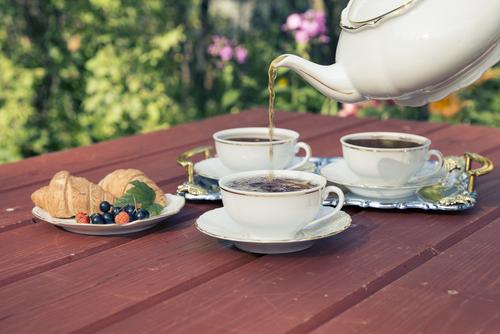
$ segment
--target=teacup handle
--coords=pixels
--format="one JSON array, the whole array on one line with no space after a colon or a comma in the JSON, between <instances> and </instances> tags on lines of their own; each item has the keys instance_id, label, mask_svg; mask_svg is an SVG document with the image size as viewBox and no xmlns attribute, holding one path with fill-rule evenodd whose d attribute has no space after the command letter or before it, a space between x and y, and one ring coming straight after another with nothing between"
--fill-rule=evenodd
<instances>
[{"instance_id":1,"label":"teacup handle","mask_svg":"<svg viewBox=\"0 0 500 334\"><path fill-rule=\"evenodd\" d=\"M303 142L298 142L297 144L296 142L294 153L298 153L301 148L305 151L305 155L301 161L296 164L292 166L287 168L288 169L297 169L303 166L308 162L312 155L312 151L310 146L307 143Z\"/></svg>"},{"instance_id":2,"label":"teacup handle","mask_svg":"<svg viewBox=\"0 0 500 334\"><path fill-rule=\"evenodd\" d=\"M338 198L337 205L335 208L336 210L333 212L336 213L343 207L344 203L344 195L343 191L339 188L335 186L328 186L324 188L322 196L323 197L323 201L327 199L329 195L329 194L333 193L337 194Z\"/></svg>"},{"instance_id":3,"label":"teacup handle","mask_svg":"<svg viewBox=\"0 0 500 334\"><path fill-rule=\"evenodd\" d=\"M419 175L421 176L411 178L409 182L417 182L421 180L425 179L439 172L442 168L444 163L444 159L443 154L439 151L434 149L427 151L426 158L427 162L432 156L436 157L438 162L434 168L430 171L424 175Z\"/></svg>"},{"instance_id":4,"label":"teacup handle","mask_svg":"<svg viewBox=\"0 0 500 334\"><path fill-rule=\"evenodd\" d=\"M322 194L322 199L323 201L327 199L328 195L331 193L336 193L338 197L337 205L336 206L333 211L326 215L321 218L322 222L323 221L332 217L338 213L340 211L344 204L344 195L343 191L339 188L335 186L328 186L323 189ZM313 223L308 225L307 226L303 228L307 228L308 226L312 226L315 224Z\"/></svg>"}]
</instances>

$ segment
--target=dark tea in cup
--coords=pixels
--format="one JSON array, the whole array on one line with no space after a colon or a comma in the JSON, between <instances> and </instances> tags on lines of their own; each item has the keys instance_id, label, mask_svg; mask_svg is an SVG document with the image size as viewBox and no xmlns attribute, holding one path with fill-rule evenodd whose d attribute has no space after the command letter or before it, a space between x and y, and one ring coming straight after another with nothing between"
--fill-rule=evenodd
<instances>
[{"instance_id":1,"label":"dark tea in cup","mask_svg":"<svg viewBox=\"0 0 500 334\"><path fill-rule=\"evenodd\" d=\"M274 177L262 176L236 179L227 183L227 187L242 191L271 193L300 191L314 188L318 186L318 185L310 181L306 180L297 179L281 177L272 175Z\"/></svg>"}]
</instances>

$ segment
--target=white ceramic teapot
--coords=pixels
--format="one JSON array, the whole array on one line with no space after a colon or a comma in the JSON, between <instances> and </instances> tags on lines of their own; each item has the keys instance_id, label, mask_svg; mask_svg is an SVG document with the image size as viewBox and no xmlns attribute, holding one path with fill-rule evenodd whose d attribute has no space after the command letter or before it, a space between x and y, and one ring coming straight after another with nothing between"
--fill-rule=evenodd
<instances>
[{"instance_id":1,"label":"white ceramic teapot","mask_svg":"<svg viewBox=\"0 0 500 334\"><path fill-rule=\"evenodd\" d=\"M342 12L341 21L342 32L339 38L335 64L326 66L319 65L294 55L281 55L272 63L277 67L287 67L295 71L313 86L325 95L342 102L358 102L368 99L391 99L402 105L417 106L441 99L452 92L477 80L484 71L500 60L500 0L351 0Z\"/></svg>"}]
</instances>

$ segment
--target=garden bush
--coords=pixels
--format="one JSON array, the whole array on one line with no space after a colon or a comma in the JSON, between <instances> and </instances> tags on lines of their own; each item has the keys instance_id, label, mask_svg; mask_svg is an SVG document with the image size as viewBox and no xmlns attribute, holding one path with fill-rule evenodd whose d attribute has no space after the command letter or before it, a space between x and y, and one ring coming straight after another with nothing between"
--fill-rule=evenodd
<instances>
[{"instance_id":1,"label":"garden bush","mask_svg":"<svg viewBox=\"0 0 500 334\"><path fill-rule=\"evenodd\" d=\"M267 68L271 60L283 53L294 53L322 64L334 62L340 11L346 4L345 0L340 1L202 0L169 1L95 0L81 1L61 0L6 0L0 2L0 150L0 163L48 152L92 143L121 136L150 131L189 121L267 104ZM302 112L306 111L345 117L360 117L395 118L469 123L496 126L500 125L499 69L492 69L485 74L479 82L437 103L418 108L403 108L390 103L368 102L357 105L340 104L324 97L295 74L285 70L279 70L276 89L278 109Z\"/></svg>"}]
</instances>

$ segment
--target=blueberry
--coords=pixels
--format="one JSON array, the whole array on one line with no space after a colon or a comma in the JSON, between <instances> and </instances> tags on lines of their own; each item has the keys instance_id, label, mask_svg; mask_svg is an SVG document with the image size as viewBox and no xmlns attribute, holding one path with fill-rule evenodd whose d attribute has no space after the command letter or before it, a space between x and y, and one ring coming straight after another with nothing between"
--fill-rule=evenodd
<instances>
[{"instance_id":1,"label":"blueberry","mask_svg":"<svg viewBox=\"0 0 500 334\"><path fill-rule=\"evenodd\" d=\"M131 213L128 213L129 218L129 222L131 222L137 220L135 216L135 211Z\"/></svg>"},{"instance_id":2,"label":"blueberry","mask_svg":"<svg viewBox=\"0 0 500 334\"><path fill-rule=\"evenodd\" d=\"M140 208L142 209L137 210L136 215L135 215L137 220L145 219L149 217L149 212L147 210Z\"/></svg>"},{"instance_id":3,"label":"blueberry","mask_svg":"<svg viewBox=\"0 0 500 334\"><path fill-rule=\"evenodd\" d=\"M99 207L101 211L101 212L105 213L109 211L111 207L110 203L106 201L102 201L104 202L101 202Z\"/></svg>"},{"instance_id":4,"label":"blueberry","mask_svg":"<svg viewBox=\"0 0 500 334\"><path fill-rule=\"evenodd\" d=\"M118 215L119 211L120 213L122 209L120 208L122 207L115 207L117 206L113 207L111 212L114 216Z\"/></svg>"},{"instance_id":5,"label":"blueberry","mask_svg":"<svg viewBox=\"0 0 500 334\"><path fill-rule=\"evenodd\" d=\"M103 214L103 217L105 224L113 224L115 223L113 214L112 214L108 212L107 212Z\"/></svg>"},{"instance_id":6,"label":"blueberry","mask_svg":"<svg viewBox=\"0 0 500 334\"><path fill-rule=\"evenodd\" d=\"M94 224L104 224L105 222L103 216L100 215L100 214L96 214L92 216L91 223Z\"/></svg>"},{"instance_id":7,"label":"blueberry","mask_svg":"<svg viewBox=\"0 0 500 334\"><path fill-rule=\"evenodd\" d=\"M135 207L131 205L127 205L122 209L129 214L129 215L134 213L135 209Z\"/></svg>"}]
</instances>

